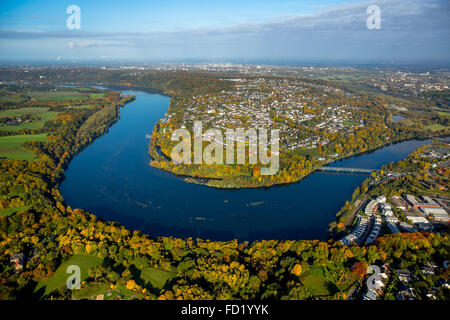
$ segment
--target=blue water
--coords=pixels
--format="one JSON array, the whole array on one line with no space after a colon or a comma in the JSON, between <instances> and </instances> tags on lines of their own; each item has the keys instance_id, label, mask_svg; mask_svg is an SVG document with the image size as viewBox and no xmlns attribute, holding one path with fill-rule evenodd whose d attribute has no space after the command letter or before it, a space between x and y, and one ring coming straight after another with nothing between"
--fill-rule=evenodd
<instances>
[{"instance_id":1,"label":"blue water","mask_svg":"<svg viewBox=\"0 0 450 320\"><path fill-rule=\"evenodd\" d=\"M109 132L96 140L72 160L60 188L67 204L74 208L82 208L106 220L117 221L130 228L137 229L154 236L197 237L218 240L228 240L236 238L240 240L273 239L325 239L329 223L335 220L335 214L351 196L354 190L367 176L361 175L340 174L319 172L310 175L298 183L265 189L220 190L198 185L185 183L183 179L149 166L148 142L146 135L151 133L156 121L162 118L169 105L169 98L161 95L125 90L125 94L136 94L136 100L121 109L121 119L110 128ZM336 162L331 165L370 168L377 168L386 163L402 159L426 141L408 141L383 148L371 153Z\"/></svg>"},{"instance_id":2,"label":"blue water","mask_svg":"<svg viewBox=\"0 0 450 320\"><path fill-rule=\"evenodd\" d=\"M393 117L392 115L392 120L395 122L406 120L406 118L402 116L398 115L394 115Z\"/></svg>"}]
</instances>

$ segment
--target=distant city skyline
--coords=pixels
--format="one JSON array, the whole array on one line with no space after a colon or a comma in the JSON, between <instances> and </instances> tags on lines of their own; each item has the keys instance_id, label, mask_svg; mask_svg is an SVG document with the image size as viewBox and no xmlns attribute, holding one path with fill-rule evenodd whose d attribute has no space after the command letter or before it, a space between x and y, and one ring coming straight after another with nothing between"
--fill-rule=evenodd
<instances>
[{"instance_id":1,"label":"distant city skyline","mask_svg":"<svg viewBox=\"0 0 450 320\"><path fill-rule=\"evenodd\" d=\"M290 0L206 1L146 1L132 0L116 3L105 1L43 1L3 1L0 5L0 62L19 63L38 61L65 63L97 61L114 62L192 61L271 62L283 61L337 63L341 62L370 63L382 62L425 63L449 63L450 41L450 3L445 0L380 0L376 1L330 0L323 1L313 0L294 1ZM65 25L70 15L66 11L70 5L77 5L81 10L80 28L71 30ZM368 29L367 20L371 15L367 10L370 5L380 9L381 24L379 29Z\"/></svg>"}]
</instances>

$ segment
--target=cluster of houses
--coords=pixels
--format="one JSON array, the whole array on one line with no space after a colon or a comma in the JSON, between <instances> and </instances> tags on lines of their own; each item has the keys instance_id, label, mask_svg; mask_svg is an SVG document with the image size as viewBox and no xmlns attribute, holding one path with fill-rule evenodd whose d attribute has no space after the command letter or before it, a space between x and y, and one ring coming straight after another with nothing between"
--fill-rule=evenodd
<instances>
[{"instance_id":1,"label":"cluster of houses","mask_svg":"<svg viewBox=\"0 0 450 320\"><path fill-rule=\"evenodd\" d=\"M386 197L382 195L369 201L364 210L364 216L358 215L356 226L351 233L342 238L340 242L346 246L354 242L358 244L366 243L371 244L380 233L383 219L387 228L391 233L408 232L416 232L420 230L428 231L433 230L434 226L429 220L430 218L435 221L441 221L446 222L450 220L447 211L435 201L428 196L424 196L417 198L412 195L406 194L402 197L394 196L389 199L395 208L403 212L405 217L410 223L404 221L400 221L394 212L392 206L387 201Z\"/></svg>"},{"instance_id":2,"label":"cluster of houses","mask_svg":"<svg viewBox=\"0 0 450 320\"><path fill-rule=\"evenodd\" d=\"M374 239L378 236L381 230L381 225L382 221L379 216L374 216L380 206L386 202L386 196L381 196L376 199L370 200L365 209L365 216L358 215L357 217L358 221L356 226L352 232L340 240L341 244L348 245L354 242L360 244L364 243L364 242L368 244L373 243Z\"/></svg>"},{"instance_id":3,"label":"cluster of houses","mask_svg":"<svg viewBox=\"0 0 450 320\"><path fill-rule=\"evenodd\" d=\"M4 124L4 125L8 126L12 126L19 125L23 122L25 123L29 123L33 121L32 119L27 119L23 120L21 116L17 116L14 118L8 118Z\"/></svg>"},{"instance_id":4,"label":"cluster of houses","mask_svg":"<svg viewBox=\"0 0 450 320\"><path fill-rule=\"evenodd\" d=\"M369 224L369 218L360 216L357 217L358 220L356 226L352 232L340 240L343 245L348 245L354 242L359 243L361 243L364 239L367 233L368 228Z\"/></svg>"},{"instance_id":5,"label":"cluster of houses","mask_svg":"<svg viewBox=\"0 0 450 320\"><path fill-rule=\"evenodd\" d=\"M410 94L417 95L422 92L447 90L450 87L447 79L441 75L432 75L428 72L424 73L401 72L397 71L394 72L388 72L380 77L372 77L368 80L373 85L380 88L382 90L399 91L403 94Z\"/></svg>"},{"instance_id":6,"label":"cluster of houses","mask_svg":"<svg viewBox=\"0 0 450 320\"><path fill-rule=\"evenodd\" d=\"M409 207L400 210L409 210L409 212L413 212L413 214L405 213L406 217L419 227L420 229L426 228L426 225L429 224L428 220L424 217L432 218L437 221L446 222L450 221L450 217L445 209L435 201L428 196L421 196L419 199L414 196L408 194L403 196L409 205ZM417 214L418 209L423 214L422 216Z\"/></svg>"},{"instance_id":7,"label":"cluster of houses","mask_svg":"<svg viewBox=\"0 0 450 320\"><path fill-rule=\"evenodd\" d=\"M399 289L396 296L397 300L416 300L417 298L414 288L411 287L411 282L419 279L408 270L396 270L396 273L401 283L398 287ZM428 276L433 276L438 272L439 268L434 262L429 262L421 267L420 271L423 275ZM426 295L428 299L432 300L437 299L437 295L440 293L440 288L435 286L429 289ZM444 288L450 289L449 283L445 279L440 279L439 282L440 286ZM444 261L442 270L446 270L448 267L448 261Z\"/></svg>"},{"instance_id":8,"label":"cluster of houses","mask_svg":"<svg viewBox=\"0 0 450 320\"><path fill-rule=\"evenodd\" d=\"M417 232L418 230L417 228L407 223L402 221L403 222L399 222L398 227L399 225L400 229L406 232Z\"/></svg>"},{"instance_id":9,"label":"cluster of houses","mask_svg":"<svg viewBox=\"0 0 450 320\"><path fill-rule=\"evenodd\" d=\"M391 272L391 264L385 263L380 267L379 274L375 277L368 277L367 282L367 290L362 296L364 300L378 300L383 293L383 289L386 287L387 281ZM407 269L398 269L393 271L396 275L399 281L400 282L396 285L397 291L395 294L396 300L416 300L417 298L415 290L412 286L414 281L419 279ZM426 276L432 276L437 274L438 272L447 270L449 263L448 261L444 261L442 270L434 262L429 262L422 266L420 270L421 273ZM450 289L450 285L445 279L440 279L438 286L431 287L427 292L426 297L431 300L436 299L441 289L439 286L443 288Z\"/></svg>"},{"instance_id":10,"label":"cluster of houses","mask_svg":"<svg viewBox=\"0 0 450 320\"><path fill-rule=\"evenodd\" d=\"M373 225L371 231L369 235L366 239L365 242L366 244L370 244L374 242L375 238L378 237L379 233L380 233L382 220L380 220L382 219L378 216L371 218L375 221L373 221Z\"/></svg>"},{"instance_id":11,"label":"cluster of houses","mask_svg":"<svg viewBox=\"0 0 450 320\"><path fill-rule=\"evenodd\" d=\"M378 300L379 297L382 293L386 283L387 283L389 271L389 266L388 264L384 264L384 265L380 267L380 271L378 275L372 280L372 285L368 288L367 292L363 295L363 299L366 300ZM370 281L370 278L367 280Z\"/></svg>"},{"instance_id":12,"label":"cluster of houses","mask_svg":"<svg viewBox=\"0 0 450 320\"><path fill-rule=\"evenodd\" d=\"M431 146L425 150L420 155L424 157L433 160L444 160L450 157L450 153L449 149L437 146Z\"/></svg>"},{"instance_id":13,"label":"cluster of houses","mask_svg":"<svg viewBox=\"0 0 450 320\"><path fill-rule=\"evenodd\" d=\"M183 117L183 125L187 127L194 121L202 121L206 127L221 129L236 128L254 129L265 128L276 128L282 132L280 146L285 149L308 148L314 148L319 145L326 145L329 141L318 136L306 135L303 127L314 129L320 129L329 132L353 133L356 127L361 127L365 125L363 120L354 112L354 106L335 104L331 106L324 101L336 94L346 94L341 90L335 91L328 87L304 82L297 80L280 80L259 78L243 81L230 90L215 94L194 96L192 104L187 107ZM312 89L321 90L319 94L311 96Z\"/></svg>"},{"instance_id":14,"label":"cluster of houses","mask_svg":"<svg viewBox=\"0 0 450 320\"><path fill-rule=\"evenodd\" d=\"M11 255L10 260L10 264L11 262L14 266L14 271L17 273L23 270L24 268L24 262L25 264L24 258L25 258L23 253L19 253Z\"/></svg>"},{"instance_id":15,"label":"cluster of houses","mask_svg":"<svg viewBox=\"0 0 450 320\"><path fill-rule=\"evenodd\" d=\"M386 202L383 202L381 206L381 213L383 218L386 223L386 225L391 233L400 233L400 231L397 225L400 222L394 213L390 204Z\"/></svg>"}]
</instances>

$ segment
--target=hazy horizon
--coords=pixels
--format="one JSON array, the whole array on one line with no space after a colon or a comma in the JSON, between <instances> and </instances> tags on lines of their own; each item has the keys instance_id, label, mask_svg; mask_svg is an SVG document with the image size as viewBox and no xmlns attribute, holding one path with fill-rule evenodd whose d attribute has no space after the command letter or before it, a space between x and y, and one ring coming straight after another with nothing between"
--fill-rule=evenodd
<instances>
[{"instance_id":1,"label":"hazy horizon","mask_svg":"<svg viewBox=\"0 0 450 320\"><path fill-rule=\"evenodd\" d=\"M234 1L184 1L176 0L163 2L134 0L112 4L105 1L59 1L55 3L44 1L3 1L0 5L0 63L102 63L215 62L221 63L280 64L449 64L450 41L449 2L444 0L389 0L367 1L341 0L265 1L249 0L244 2ZM69 29L66 22L72 14L66 12L70 5L76 5L80 10L79 28ZM369 6L379 7L380 19L378 28L370 29L366 23L371 15Z\"/></svg>"}]
</instances>

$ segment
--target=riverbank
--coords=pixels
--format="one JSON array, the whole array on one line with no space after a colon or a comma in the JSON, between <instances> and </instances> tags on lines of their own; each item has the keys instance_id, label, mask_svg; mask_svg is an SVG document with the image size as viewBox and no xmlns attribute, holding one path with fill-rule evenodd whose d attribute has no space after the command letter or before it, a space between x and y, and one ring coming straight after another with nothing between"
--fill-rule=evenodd
<instances>
[{"instance_id":1,"label":"riverbank","mask_svg":"<svg viewBox=\"0 0 450 320\"><path fill-rule=\"evenodd\" d=\"M280 170L278 174L271 176L263 176L259 174L260 166L242 165L229 166L223 165L174 165L169 156L171 151L166 147L167 141L158 133L161 120L155 123L152 131L151 140L148 147L148 152L150 156L150 166L163 170L184 179L185 182L221 189L266 188L281 185L286 185L299 182L316 171L317 167L325 166L343 160L362 155L399 142L414 139L426 139L440 136L440 132L426 131L416 131L403 132L401 136L391 136L381 144L377 144L363 150L350 153L341 154L333 159L321 161L314 158L307 160L296 151L280 151ZM144 92L161 94L170 98L169 106L166 113L170 111L175 100L180 98L178 93L167 88L158 88L128 85L118 85L111 83L99 83L94 86L107 86L112 89L125 90L139 90ZM77 83L86 86L93 85L86 83Z\"/></svg>"},{"instance_id":2,"label":"riverbank","mask_svg":"<svg viewBox=\"0 0 450 320\"><path fill-rule=\"evenodd\" d=\"M317 171L318 167L331 165L338 162L374 152L385 147L406 141L413 140L425 140L442 136L432 132L430 135L424 137L423 135L411 135L407 137L394 140L382 145L375 146L371 149L356 153L343 155L327 161L314 161L314 167L307 171L304 175L286 178L289 181L266 179L253 179L249 181L240 179L242 177L228 177L224 178L222 173L217 174L212 170L208 170L208 173L203 174L192 174L187 167L196 167L196 171L201 171L201 165L182 165L173 163L169 157L161 150L160 146L156 145L156 139L152 139L149 145L149 154L151 158L150 165L157 168L173 174L183 179L188 183L197 184L220 189L264 188L280 185L286 185L299 182L311 174ZM156 124L152 136L156 133L158 123ZM215 165L215 168L220 171L221 165ZM248 167L243 166L244 170L248 170ZM211 164L206 167L211 168ZM239 168L239 165L234 166Z\"/></svg>"},{"instance_id":3,"label":"riverbank","mask_svg":"<svg viewBox=\"0 0 450 320\"><path fill-rule=\"evenodd\" d=\"M366 216L367 212L362 210L370 200L383 196L394 212L385 220L395 224L395 220L410 224L411 230L418 228L413 225L421 220L423 229L429 231L434 227L436 232L448 225L448 214L443 214L442 218L436 219L430 215L426 215L413 207L400 209L390 200L401 198L406 194L413 195L418 198L425 196L432 198L447 211L449 198L448 185L448 172L447 157L450 147L447 139L441 139L416 149L409 155L402 160L384 165L375 172L360 185L355 190L352 197L336 215L336 223L330 226L330 234L334 239L341 238L352 225L356 214Z\"/></svg>"},{"instance_id":4,"label":"riverbank","mask_svg":"<svg viewBox=\"0 0 450 320\"><path fill-rule=\"evenodd\" d=\"M106 220L119 222L129 228L138 229L155 236L194 237L216 240L238 239L251 241L263 239L326 239L330 221L335 220L335 215L365 177L360 175L313 172L298 182L267 187L232 189L215 188L185 182L182 178L165 171L149 166L148 150L149 146L148 135L167 110L169 99L164 96L126 90L125 94L136 94L136 100L121 110L121 118L107 133L98 139L72 160L60 189L68 205L85 209ZM377 150L372 153L360 156L361 161L368 162L374 159L381 164L403 158L423 142L413 140ZM349 158L339 165L344 167Z\"/></svg>"}]
</instances>

